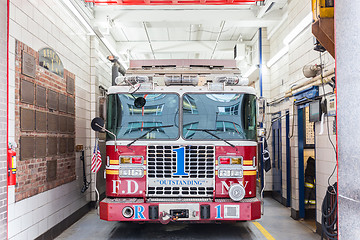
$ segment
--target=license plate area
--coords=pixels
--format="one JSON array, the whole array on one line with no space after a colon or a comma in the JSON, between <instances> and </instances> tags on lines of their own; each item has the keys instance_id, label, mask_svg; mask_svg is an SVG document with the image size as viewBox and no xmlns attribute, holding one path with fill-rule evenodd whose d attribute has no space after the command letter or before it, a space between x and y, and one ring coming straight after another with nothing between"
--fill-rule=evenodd
<instances>
[{"instance_id":1,"label":"license plate area","mask_svg":"<svg viewBox=\"0 0 360 240\"><path fill-rule=\"evenodd\" d=\"M177 218L189 218L189 209L171 209L170 211L170 215Z\"/></svg>"},{"instance_id":2,"label":"license plate area","mask_svg":"<svg viewBox=\"0 0 360 240\"><path fill-rule=\"evenodd\" d=\"M182 220L199 220L200 218L200 210L199 204L181 204L177 203L175 204L159 204L159 212L165 212L165 213Z\"/></svg>"}]
</instances>

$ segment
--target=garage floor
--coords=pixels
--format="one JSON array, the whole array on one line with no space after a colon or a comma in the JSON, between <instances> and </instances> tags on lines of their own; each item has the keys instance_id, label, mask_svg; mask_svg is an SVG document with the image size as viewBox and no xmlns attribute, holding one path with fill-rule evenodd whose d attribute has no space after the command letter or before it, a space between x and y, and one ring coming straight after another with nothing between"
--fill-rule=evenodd
<instances>
[{"instance_id":1,"label":"garage floor","mask_svg":"<svg viewBox=\"0 0 360 240\"><path fill-rule=\"evenodd\" d=\"M131 223L109 222L100 220L96 210L90 212L76 223L60 235L57 240L101 239L155 239L159 240L164 239L229 239L257 239L296 240L317 240L321 237L313 232L305 223L291 219L289 209L283 206L271 198L265 199L265 213L261 219L257 221L259 223L249 222L226 224L194 224L172 223L167 225L155 224L139 224Z\"/></svg>"}]
</instances>

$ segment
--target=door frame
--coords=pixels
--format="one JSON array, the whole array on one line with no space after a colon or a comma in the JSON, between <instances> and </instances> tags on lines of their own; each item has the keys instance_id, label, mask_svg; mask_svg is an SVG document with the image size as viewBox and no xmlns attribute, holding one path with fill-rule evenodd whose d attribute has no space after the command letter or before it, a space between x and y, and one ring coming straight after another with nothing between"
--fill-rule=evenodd
<instances>
[{"instance_id":1,"label":"door frame","mask_svg":"<svg viewBox=\"0 0 360 240\"><path fill-rule=\"evenodd\" d=\"M298 175L299 195L299 218L305 218L305 214L304 193L304 126L303 128L304 120L304 105L302 105L297 108L298 118Z\"/></svg>"},{"instance_id":2,"label":"door frame","mask_svg":"<svg viewBox=\"0 0 360 240\"><path fill-rule=\"evenodd\" d=\"M283 182L282 175L282 132L281 125L282 127L281 121L282 117L281 116L281 112L277 112L272 114L272 119L278 119L274 122L272 122L272 157L273 159L272 164L273 172L272 170L273 182L273 189L272 193L273 198L283 204L283 200L282 193L283 193L282 186L282 180ZM278 172L280 179L280 192L274 190L274 177L275 171L280 171L280 175ZM278 129L279 130L278 143L278 159L275 159L275 136L274 132L275 130L274 125L277 124L279 125L276 127L276 131ZM275 170L275 161L277 161L278 169Z\"/></svg>"},{"instance_id":3,"label":"door frame","mask_svg":"<svg viewBox=\"0 0 360 240\"><path fill-rule=\"evenodd\" d=\"M291 161L290 142L289 134L290 130L290 119L289 110L287 110L285 114L286 114L286 120L285 118L286 124L285 132L286 130L285 138L286 136L286 206L289 207L291 206L291 187L292 189L291 182Z\"/></svg>"}]
</instances>

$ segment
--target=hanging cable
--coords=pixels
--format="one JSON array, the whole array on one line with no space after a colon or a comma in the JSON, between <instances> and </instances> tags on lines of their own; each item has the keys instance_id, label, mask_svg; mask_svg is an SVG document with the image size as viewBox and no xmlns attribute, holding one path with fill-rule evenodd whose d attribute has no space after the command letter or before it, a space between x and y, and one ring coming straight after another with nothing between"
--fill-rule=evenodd
<instances>
[{"instance_id":1,"label":"hanging cable","mask_svg":"<svg viewBox=\"0 0 360 240\"><path fill-rule=\"evenodd\" d=\"M337 168L337 162L331 174L328 178L328 186L325 197L322 204L322 219L321 217L322 225L322 234L321 239L324 239L324 234L327 239L332 240L338 240L337 217L338 219L337 212L337 182L333 185L330 184L330 180L334 174ZM335 146L330 136L329 127L329 119L328 114L326 114L327 128L327 133L329 141L333 148L335 155L337 161L337 151ZM320 51L321 80L323 92L323 95L325 95L325 90L323 78L323 70L322 55Z\"/></svg>"},{"instance_id":2,"label":"hanging cable","mask_svg":"<svg viewBox=\"0 0 360 240\"><path fill-rule=\"evenodd\" d=\"M295 101L294 99L293 106L293 113L292 124L292 128L291 135L289 134L288 138L290 139L294 136L294 132L295 118Z\"/></svg>"},{"instance_id":3,"label":"hanging cable","mask_svg":"<svg viewBox=\"0 0 360 240\"><path fill-rule=\"evenodd\" d=\"M329 119L328 114L326 114L327 124L327 133L329 141L331 144L333 148L335 155L336 160L337 158L337 151L335 146L332 140L331 139L329 129ZM322 55L320 51L320 58L321 74L321 78L323 93L325 96L325 89L323 79L323 70ZM334 168L331 174L328 179L328 186L333 186L330 183L330 179L331 179L335 172L337 167L337 163L336 163ZM336 189L334 189L334 193L333 194L336 194ZM332 194L331 192L329 193Z\"/></svg>"}]
</instances>

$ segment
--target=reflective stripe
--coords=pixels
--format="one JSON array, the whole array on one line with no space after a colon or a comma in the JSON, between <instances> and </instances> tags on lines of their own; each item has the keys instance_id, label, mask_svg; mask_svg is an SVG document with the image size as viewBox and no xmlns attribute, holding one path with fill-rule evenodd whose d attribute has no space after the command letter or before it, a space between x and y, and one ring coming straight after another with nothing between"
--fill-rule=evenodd
<instances>
[{"instance_id":1,"label":"reflective stripe","mask_svg":"<svg viewBox=\"0 0 360 240\"><path fill-rule=\"evenodd\" d=\"M253 164L253 160L244 160L243 163L244 161L244 165L251 166Z\"/></svg>"},{"instance_id":2,"label":"reflective stripe","mask_svg":"<svg viewBox=\"0 0 360 240\"><path fill-rule=\"evenodd\" d=\"M256 175L256 171L245 171L244 170L243 175L247 176L250 175Z\"/></svg>"},{"instance_id":3,"label":"reflective stripe","mask_svg":"<svg viewBox=\"0 0 360 240\"><path fill-rule=\"evenodd\" d=\"M119 175L119 170L111 170L107 169L106 172L106 174L113 175Z\"/></svg>"},{"instance_id":4,"label":"reflective stripe","mask_svg":"<svg viewBox=\"0 0 360 240\"><path fill-rule=\"evenodd\" d=\"M313 205L317 204L316 203L316 200L309 200L309 203Z\"/></svg>"},{"instance_id":5,"label":"reflective stripe","mask_svg":"<svg viewBox=\"0 0 360 240\"><path fill-rule=\"evenodd\" d=\"M314 184L309 183L305 182L305 187L310 188L314 188Z\"/></svg>"},{"instance_id":6,"label":"reflective stripe","mask_svg":"<svg viewBox=\"0 0 360 240\"><path fill-rule=\"evenodd\" d=\"M110 164L115 165L119 165L119 160L110 160Z\"/></svg>"}]
</instances>

